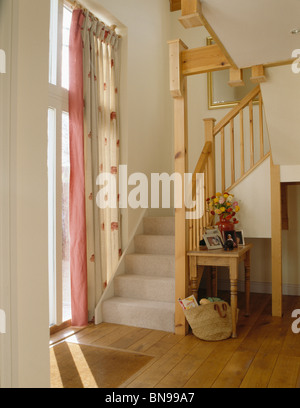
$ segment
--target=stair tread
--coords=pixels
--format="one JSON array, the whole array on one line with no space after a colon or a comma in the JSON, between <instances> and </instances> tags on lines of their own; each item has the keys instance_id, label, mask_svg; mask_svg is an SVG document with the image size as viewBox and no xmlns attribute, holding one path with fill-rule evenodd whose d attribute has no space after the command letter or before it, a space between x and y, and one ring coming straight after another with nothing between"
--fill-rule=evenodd
<instances>
[{"instance_id":1,"label":"stair tread","mask_svg":"<svg viewBox=\"0 0 300 408\"><path fill-rule=\"evenodd\" d=\"M150 300L119 297L116 296L104 301L106 303L112 303L116 304L116 303L124 305L128 305L130 306L137 305L142 306L148 308L152 308L160 310L162 309L172 311L174 310L175 302L165 302Z\"/></svg>"},{"instance_id":2,"label":"stair tread","mask_svg":"<svg viewBox=\"0 0 300 408\"><path fill-rule=\"evenodd\" d=\"M175 220L175 217L173 216L148 216L143 218L145 219L143 220L150 220L148 219L153 220Z\"/></svg>"},{"instance_id":3,"label":"stair tread","mask_svg":"<svg viewBox=\"0 0 300 408\"><path fill-rule=\"evenodd\" d=\"M127 254L126 257L142 257L140 256L149 257L153 257L166 259L170 258L168 259L174 258L174 255L172 254L159 254L153 253L147 254L133 253L131 254Z\"/></svg>"},{"instance_id":4,"label":"stair tread","mask_svg":"<svg viewBox=\"0 0 300 408\"><path fill-rule=\"evenodd\" d=\"M166 235L158 234L138 234L140 235L136 235L136 237L149 237L151 239L157 237L159 237L163 239L168 238L174 238L174 235L170 234L164 234Z\"/></svg>"},{"instance_id":5,"label":"stair tread","mask_svg":"<svg viewBox=\"0 0 300 408\"><path fill-rule=\"evenodd\" d=\"M168 281L166 282L174 281L175 279L175 277L158 276L154 275L142 275L126 273L122 275L120 275L114 279L122 280L121 279L132 280L136 280L155 281Z\"/></svg>"}]
</instances>

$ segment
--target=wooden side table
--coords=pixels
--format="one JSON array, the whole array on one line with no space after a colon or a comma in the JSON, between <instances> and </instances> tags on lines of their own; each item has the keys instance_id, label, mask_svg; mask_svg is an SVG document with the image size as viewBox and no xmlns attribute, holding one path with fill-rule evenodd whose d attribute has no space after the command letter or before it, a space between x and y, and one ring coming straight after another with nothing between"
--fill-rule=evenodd
<instances>
[{"instance_id":1,"label":"wooden side table","mask_svg":"<svg viewBox=\"0 0 300 408\"><path fill-rule=\"evenodd\" d=\"M244 246L240 246L232 251L216 250L212 250L202 249L198 251L194 251L188 252L189 262L189 281L192 293L198 301L198 285L202 277L205 266L211 266L213 271L212 277L214 288L214 296L217 296L216 283L216 268L219 266L228 267L229 271L232 317L233 332L232 337L237 338L236 324L237 326L237 294L238 272L239 263L244 261L245 269L245 283L246 305L246 315L249 316L250 312L250 251L253 245L249 244ZM199 266L203 268L196 268Z\"/></svg>"}]
</instances>

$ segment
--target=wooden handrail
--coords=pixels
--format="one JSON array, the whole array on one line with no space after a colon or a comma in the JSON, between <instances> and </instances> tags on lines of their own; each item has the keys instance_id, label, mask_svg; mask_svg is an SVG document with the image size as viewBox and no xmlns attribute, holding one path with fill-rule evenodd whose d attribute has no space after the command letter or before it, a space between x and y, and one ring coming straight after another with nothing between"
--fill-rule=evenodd
<instances>
[{"instance_id":1,"label":"wooden handrail","mask_svg":"<svg viewBox=\"0 0 300 408\"><path fill-rule=\"evenodd\" d=\"M223 128L232 120L238 115L240 111L246 107L256 96L260 94L260 87L259 85L251 91L247 96L243 98L239 104L231 111L215 126L214 131L214 136L216 136L221 130Z\"/></svg>"},{"instance_id":2,"label":"wooden handrail","mask_svg":"<svg viewBox=\"0 0 300 408\"><path fill-rule=\"evenodd\" d=\"M265 153L265 142L263 121L264 121L262 96L260 86L257 86L230 112L215 126L213 131L214 139L220 134L221 155L220 159L221 167L221 183L222 191L229 191L235 187L269 156L270 152ZM249 148L247 160L250 166L246 171L245 166L245 142L244 121L244 110L247 106L249 110L249 129L248 138ZM226 171L225 140L225 129L228 124L229 129L230 145L230 154L228 157L230 163L227 167L230 171L231 176L230 185L226 184L225 169ZM259 135L255 137L254 132L257 127L254 127L254 99L258 96ZM236 178L236 153L240 155L240 175ZM255 143L259 143L259 159L255 158ZM239 114L239 131L235 129L235 119ZM239 154L236 150L238 140L240 145Z\"/></svg>"},{"instance_id":3,"label":"wooden handrail","mask_svg":"<svg viewBox=\"0 0 300 408\"><path fill-rule=\"evenodd\" d=\"M196 194L196 188L197 174L204 173L206 164L207 164L208 159L209 155L212 151L212 142L208 141L205 144L197 164L192 178L192 196L193 200L195 200Z\"/></svg>"}]
</instances>

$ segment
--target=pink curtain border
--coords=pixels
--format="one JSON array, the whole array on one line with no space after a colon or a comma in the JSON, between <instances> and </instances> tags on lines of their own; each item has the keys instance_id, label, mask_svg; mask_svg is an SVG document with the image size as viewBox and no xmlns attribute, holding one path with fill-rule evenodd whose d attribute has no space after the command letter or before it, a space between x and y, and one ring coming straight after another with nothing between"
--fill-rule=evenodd
<instances>
[{"instance_id":1,"label":"pink curtain border","mask_svg":"<svg viewBox=\"0 0 300 408\"><path fill-rule=\"evenodd\" d=\"M70 192L69 217L70 239L70 256L71 290L72 326L84 327L88 324L87 262L86 229L85 185L84 139L84 110L83 87L83 46L81 32L84 16L81 10L74 10L73 13L70 34L70 48L69 57L70 75L69 98L70 146Z\"/></svg>"}]
</instances>

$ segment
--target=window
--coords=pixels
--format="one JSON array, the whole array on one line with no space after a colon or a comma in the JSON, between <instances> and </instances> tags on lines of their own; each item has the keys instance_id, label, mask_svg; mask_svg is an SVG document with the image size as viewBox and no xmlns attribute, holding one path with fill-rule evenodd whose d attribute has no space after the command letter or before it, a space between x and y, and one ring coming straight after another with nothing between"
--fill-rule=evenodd
<instances>
[{"instance_id":1,"label":"window","mask_svg":"<svg viewBox=\"0 0 300 408\"><path fill-rule=\"evenodd\" d=\"M69 247L69 185L70 171L69 148L69 125L68 102L69 74L69 39L72 11L60 0L51 0L50 42L49 47L50 52L49 59L49 98L48 121L48 218L49 242L48 246L49 258L49 286L50 326L58 325L71 319Z\"/></svg>"}]
</instances>

